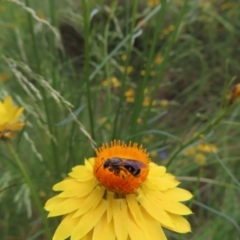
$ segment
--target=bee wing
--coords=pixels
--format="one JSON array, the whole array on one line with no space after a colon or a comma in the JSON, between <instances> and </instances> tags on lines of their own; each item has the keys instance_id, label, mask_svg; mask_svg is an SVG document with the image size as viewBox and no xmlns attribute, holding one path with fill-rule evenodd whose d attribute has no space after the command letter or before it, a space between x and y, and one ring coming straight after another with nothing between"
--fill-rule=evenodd
<instances>
[{"instance_id":1,"label":"bee wing","mask_svg":"<svg viewBox=\"0 0 240 240\"><path fill-rule=\"evenodd\" d=\"M146 166L146 164L136 160L126 159L125 158L121 165L124 166L128 166L130 165L135 168L145 168Z\"/></svg>"}]
</instances>

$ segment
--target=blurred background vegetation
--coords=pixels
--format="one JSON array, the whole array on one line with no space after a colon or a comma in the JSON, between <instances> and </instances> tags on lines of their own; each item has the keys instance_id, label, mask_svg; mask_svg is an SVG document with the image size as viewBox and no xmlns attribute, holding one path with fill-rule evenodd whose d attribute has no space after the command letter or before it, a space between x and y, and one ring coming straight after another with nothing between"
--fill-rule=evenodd
<instances>
[{"instance_id":1,"label":"blurred background vegetation","mask_svg":"<svg viewBox=\"0 0 240 240\"><path fill-rule=\"evenodd\" d=\"M83 163L84 158L93 157L95 148L114 139L137 142L147 148L152 160L158 164L168 166L168 171L177 176L182 182L181 186L193 192L194 198L189 204L195 214L189 217L192 227L192 233L181 235L165 231L169 239L214 240L240 239L239 191L240 131L240 105L229 100L233 86L239 82L240 70L239 60L240 52L240 20L239 16L240 2L236 0L144 0L123 1L119 0L77 0L60 1L50 0L37 1L33 0L1 0L0 8L0 101L10 94L16 105L25 107L24 115L25 128L17 135L12 144L32 182L42 206L53 194L52 185L64 178L73 166ZM13 240L21 240L48 239L47 231L27 185L5 144L0 142L0 239ZM60 219L50 219L46 221L52 233ZM43 212L45 219L47 214Z\"/></svg>"}]
</instances>

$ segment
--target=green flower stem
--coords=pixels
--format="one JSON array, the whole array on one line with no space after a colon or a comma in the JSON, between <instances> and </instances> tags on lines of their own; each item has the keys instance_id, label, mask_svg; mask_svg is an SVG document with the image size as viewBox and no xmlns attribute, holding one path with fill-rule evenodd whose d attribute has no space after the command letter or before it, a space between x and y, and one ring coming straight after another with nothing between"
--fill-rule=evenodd
<instances>
[{"instance_id":1,"label":"green flower stem","mask_svg":"<svg viewBox=\"0 0 240 240\"><path fill-rule=\"evenodd\" d=\"M89 118L91 130L91 136L95 141L94 124L94 119L92 105L91 99L92 99L91 89L90 76L90 43L91 39L90 32L90 1L84 0L79 1L81 2L83 11L84 31L84 50L85 54L84 67L84 76L87 87L87 98Z\"/></svg>"},{"instance_id":2,"label":"green flower stem","mask_svg":"<svg viewBox=\"0 0 240 240\"><path fill-rule=\"evenodd\" d=\"M6 144L13 158L19 169L25 180L27 184L30 189L34 201L41 217L45 228L45 232L49 240L50 239L52 238L52 235L46 219L42 205L35 189L24 167L20 159L14 149L12 145L9 141L6 141Z\"/></svg>"},{"instance_id":3,"label":"green flower stem","mask_svg":"<svg viewBox=\"0 0 240 240\"><path fill-rule=\"evenodd\" d=\"M134 0L133 3L133 7L132 11L131 16L130 18L130 9L128 6L126 13L127 14L126 19L131 18L132 20L131 26L129 34L128 44L127 53L127 60L125 61L124 68L125 69L124 72L123 80L121 82L121 89L120 93L119 102L116 113L114 121L114 124L112 136L112 140L113 140L117 137L117 138L121 138L121 137L118 132L118 136L115 135L117 135L119 118L120 114L121 114L124 101L124 94L126 89L127 75L127 66L129 65L130 61L130 56L133 48L132 44L132 40L135 30L136 30L135 27L137 19L137 12L138 2L140 1ZM125 121L121 121L119 129L123 129L123 125L125 124Z\"/></svg>"},{"instance_id":4,"label":"green flower stem","mask_svg":"<svg viewBox=\"0 0 240 240\"><path fill-rule=\"evenodd\" d=\"M36 65L35 70L38 74L42 75L41 70L41 62L39 57L39 53L37 45L36 37L34 32L34 28L33 21L32 17L30 13L27 14L28 20L28 22L30 30L31 40L33 45L33 49L35 62ZM52 123L51 125L52 120L50 116L50 109L49 109L47 96L45 90L42 88L40 88L41 93L43 97L43 101L45 109L48 125L49 130L51 134L51 135L55 136L54 131L53 133ZM60 168L57 155L57 148L55 143L51 137L51 145L53 154L54 164L55 162L56 175L59 176L60 174ZM29 0L25 0L25 3L27 7L30 7ZM53 79L55 79L55 75L53 75L52 74ZM55 74L55 72L51 72L53 73Z\"/></svg>"}]
</instances>

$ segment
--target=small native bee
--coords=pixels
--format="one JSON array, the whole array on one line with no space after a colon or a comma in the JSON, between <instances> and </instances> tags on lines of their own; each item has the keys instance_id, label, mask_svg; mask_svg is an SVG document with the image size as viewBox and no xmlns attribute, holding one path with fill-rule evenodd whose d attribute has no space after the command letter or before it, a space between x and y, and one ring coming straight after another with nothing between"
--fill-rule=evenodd
<instances>
[{"instance_id":1,"label":"small native bee","mask_svg":"<svg viewBox=\"0 0 240 240\"><path fill-rule=\"evenodd\" d=\"M139 161L131 159L127 159L115 157L108 159L104 162L103 167L105 170L106 168L110 171L113 171L115 175L119 175L119 174L121 170L125 172L126 171L127 171L135 177L139 177L141 172L141 169L146 167L146 164L143 163ZM124 178L124 175L123 176Z\"/></svg>"}]
</instances>

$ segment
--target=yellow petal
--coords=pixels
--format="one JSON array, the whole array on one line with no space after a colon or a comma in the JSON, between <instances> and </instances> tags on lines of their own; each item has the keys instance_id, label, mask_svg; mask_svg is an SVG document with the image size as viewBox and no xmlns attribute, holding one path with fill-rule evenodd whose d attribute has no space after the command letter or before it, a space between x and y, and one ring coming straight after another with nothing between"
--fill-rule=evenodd
<instances>
[{"instance_id":1,"label":"yellow petal","mask_svg":"<svg viewBox=\"0 0 240 240\"><path fill-rule=\"evenodd\" d=\"M186 201L192 198L193 196L190 192L184 189L178 188L171 188L173 189L169 189L163 192L168 198L173 199L177 201Z\"/></svg>"},{"instance_id":2,"label":"yellow petal","mask_svg":"<svg viewBox=\"0 0 240 240\"><path fill-rule=\"evenodd\" d=\"M54 185L53 188L54 191L64 191L76 188L78 187L80 183L76 180L71 178L67 178L62 181Z\"/></svg>"},{"instance_id":3,"label":"yellow petal","mask_svg":"<svg viewBox=\"0 0 240 240\"><path fill-rule=\"evenodd\" d=\"M5 124L1 124L0 127L0 131L3 131L7 129L7 123L3 123Z\"/></svg>"},{"instance_id":4,"label":"yellow petal","mask_svg":"<svg viewBox=\"0 0 240 240\"><path fill-rule=\"evenodd\" d=\"M1 116L5 115L6 111L4 104L0 101L0 115L3 115Z\"/></svg>"},{"instance_id":5,"label":"yellow petal","mask_svg":"<svg viewBox=\"0 0 240 240\"><path fill-rule=\"evenodd\" d=\"M16 131L22 129L22 127L26 124L22 122L17 122L19 123L10 124L12 125L8 126L8 130Z\"/></svg>"},{"instance_id":6,"label":"yellow petal","mask_svg":"<svg viewBox=\"0 0 240 240\"><path fill-rule=\"evenodd\" d=\"M157 204L153 201L147 197L146 197L142 194L138 197L138 201L142 206L151 216L162 224L166 225L164 226L169 226L174 227L174 225L171 219L166 211L162 209L160 205Z\"/></svg>"},{"instance_id":7,"label":"yellow petal","mask_svg":"<svg viewBox=\"0 0 240 240\"><path fill-rule=\"evenodd\" d=\"M65 200L59 204L51 209L51 210L48 216L49 217L57 216L66 214L78 209L82 204L83 200L82 198L71 198L67 199L63 199Z\"/></svg>"},{"instance_id":8,"label":"yellow petal","mask_svg":"<svg viewBox=\"0 0 240 240\"><path fill-rule=\"evenodd\" d=\"M166 172L166 168L162 166L152 166L154 167L150 167L149 176L159 177L163 176Z\"/></svg>"},{"instance_id":9,"label":"yellow petal","mask_svg":"<svg viewBox=\"0 0 240 240\"><path fill-rule=\"evenodd\" d=\"M79 240L92 240L93 235L93 231L91 231L88 233L82 238Z\"/></svg>"},{"instance_id":10,"label":"yellow petal","mask_svg":"<svg viewBox=\"0 0 240 240\"><path fill-rule=\"evenodd\" d=\"M6 109L11 109L12 107L12 100L11 96L9 96L5 98L4 103Z\"/></svg>"},{"instance_id":11,"label":"yellow petal","mask_svg":"<svg viewBox=\"0 0 240 240\"><path fill-rule=\"evenodd\" d=\"M92 166L93 166L95 162L95 158L93 157L89 158L88 160Z\"/></svg>"},{"instance_id":12,"label":"yellow petal","mask_svg":"<svg viewBox=\"0 0 240 240\"><path fill-rule=\"evenodd\" d=\"M79 182L78 186L69 190L63 192L58 195L58 196L63 198L74 197L82 197L87 195L91 193L93 189L97 186L97 182L96 179L92 179L92 180L84 182Z\"/></svg>"},{"instance_id":13,"label":"yellow petal","mask_svg":"<svg viewBox=\"0 0 240 240\"><path fill-rule=\"evenodd\" d=\"M19 118L24 110L24 108L22 107L18 109L17 108L16 114L15 112L13 119L12 117L12 122L14 122L18 121Z\"/></svg>"},{"instance_id":14,"label":"yellow petal","mask_svg":"<svg viewBox=\"0 0 240 240\"><path fill-rule=\"evenodd\" d=\"M99 221L103 215L107 208L107 204L105 200L102 200L99 205L95 208L85 213L80 220L78 224L74 230L71 237L71 240L78 240L85 236L90 230L94 228Z\"/></svg>"},{"instance_id":15,"label":"yellow petal","mask_svg":"<svg viewBox=\"0 0 240 240\"><path fill-rule=\"evenodd\" d=\"M183 215L187 215L192 213L192 212L189 208L182 204L174 200L170 199L163 194L159 191L148 190L150 189L146 188L148 187L142 186L142 189L145 195L149 197L148 198L155 202L155 204L161 206L161 208L165 210L166 211L176 214Z\"/></svg>"},{"instance_id":16,"label":"yellow petal","mask_svg":"<svg viewBox=\"0 0 240 240\"><path fill-rule=\"evenodd\" d=\"M92 208L94 208L102 199L104 193L104 189L99 187L98 187L94 189L90 195L85 198L84 199L78 209L74 215L74 217L77 217L82 215L88 211Z\"/></svg>"},{"instance_id":17,"label":"yellow petal","mask_svg":"<svg viewBox=\"0 0 240 240\"><path fill-rule=\"evenodd\" d=\"M176 187L180 182L174 179L170 179L163 177L159 178L155 177L151 177L149 176L145 182L144 185L145 185L151 189L155 190L164 191L168 189Z\"/></svg>"},{"instance_id":18,"label":"yellow petal","mask_svg":"<svg viewBox=\"0 0 240 240\"><path fill-rule=\"evenodd\" d=\"M72 172L77 172L86 171L86 167L83 165L78 165L72 168Z\"/></svg>"},{"instance_id":19,"label":"yellow petal","mask_svg":"<svg viewBox=\"0 0 240 240\"><path fill-rule=\"evenodd\" d=\"M140 207L137 201L135 194L130 194L126 195L126 198L128 206L130 212L133 217L133 218L138 225L144 232L146 236L148 236L147 231L145 224L144 218L143 218L141 210L140 212Z\"/></svg>"},{"instance_id":20,"label":"yellow petal","mask_svg":"<svg viewBox=\"0 0 240 240\"><path fill-rule=\"evenodd\" d=\"M139 225L132 216L130 212L129 211L128 220L128 225L127 223L128 231L129 235L131 240L153 240L152 235L149 236L146 232L143 231L142 227L145 227L145 225L142 225L140 228Z\"/></svg>"},{"instance_id":21,"label":"yellow petal","mask_svg":"<svg viewBox=\"0 0 240 240\"><path fill-rule=\"evenodd\" d=\"M107 212L107 221L109 224L112 219L113 215L113 209L114 197L114 193L109 191L107 193L107 201L108 205Z\"/></svg>"},{"instance_id":22,"label":"yellow petal","mask_svg":"<svg viewBox=\"0 0 240 240\"><path fill-rule=\"evenodd\" d=\"M165 173L163 177L168 179L171 180L175 180L176 178L173 174L167 173Z\"/></svg>"},{"instance_id":23,"label":"yellow petal","mask_svg":"<svg viewBox=\"0 0 240 240\"><path fill-rule=\"evenodd\" d=\"M177 215L169 213L170 218L171 217L173 224L174 222L174 227L167 226L163 225L165 227L171 230L176 232L183 233L191 232L191 227L189 223L184 217Z\"/></svg>"},{"instance_id":24,"label":"yellow petal","mask_svg":"<svg viewBox=\"0 0 240 240\"><path fill-rule=\"evenodd\" d=\"M109 223L107 223L107 214L105 213L95 227L93 232L93 236L92 240L102 240L100 239L109 240L115 240L115 235L113 221L112 221Z\"/></svg>"},{"instance_id":25,"label":"yellow petal","mask_svg":"<svg viewBox=\"0 0 240 240\"><path fill-rule=\"evenodd\" d=\"M63 240L69 237L72 233L72 232L78 223L80 219L81 218L72 218L73 214L68 214L62 221L57 228L54 234L53 239L54 240Z\"/></svg>"},{"instance_id":26,"label":"yellow petal","mask_svg":"<svg viewBox=\"0 0 240 240\"><path fill-rule=\"evenodd\" d=\"M93 173L88 170L85 166L76 166L78 167L74 167L72 173L71 171L68 175L74 178L78 181L87 181L93 179L94 177Z\"/></svg>"},{"instance_id":27,"label":"yellow petal","mask_svg":"<svg viewBox=\"0 0 240 240\"><path fill-rule=\"evenodd\" d=\"M85 166L91 173L93 170L93 166L92 161L89 161L92 159L89 160L85 159Z\"/></svg>"},{"instance_id":28,"label":"yellow petal","mask_svg":"<svg viewBox=\"0 0 240 240\"><path fill-rule=\"evenodd\" d=\"M58 205L64 201L64 199L62 199L57 196L50 198L46 203L44 207L47 211L50 211Z\"/></svg>"},{"instance_id":29,"label":"yellow petal","mask_svg":"<svg viewBox=\"0 0 240 240\"><path fill-rule=\"evenodd\" d=\"M128 217L126 200L124 199L114 199L113 206L113 215L114 225L116 236L118 240L127 240L128 233L127 231L128 221Z\"/></svg>"},{"instance_id":30,"label":"yellow petal","mask_svg":"<svg viewBox=\"0 0 240 240\"><path fill-rule=\"evenodd\" d=\"M157 221L148 214L144 208L140 206L145 222L145 225L148 230L150 237L151 235L151 240L167 240L167 239L158 221Z\"/></svg>"}]
</instances>

